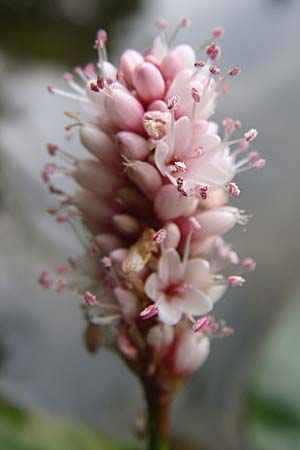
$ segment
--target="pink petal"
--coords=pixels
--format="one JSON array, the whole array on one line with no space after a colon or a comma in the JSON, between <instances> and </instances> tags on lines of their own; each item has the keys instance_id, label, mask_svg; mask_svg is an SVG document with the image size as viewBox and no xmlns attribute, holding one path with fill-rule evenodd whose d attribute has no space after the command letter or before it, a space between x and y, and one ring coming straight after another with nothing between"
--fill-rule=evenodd
<instances>
[{"instance_id":1,"label":"pink petal","mask_svg":"<svg viewBox=\"0 0 300 450\"><path fill-rule=\"evenodd\" d=\"M182 280L183 272L183 266L179 255L175 249L171 248L165 251L161 257L159 261L158 268L158 272L159 278L164 286L171 284L180 282Z\"/></svg>"},{"instance_id":2,"label":"pink petal","mask_svg":"<svg viewBox=\"0 0 300 450\"><path fill-rule=\"evenodd\" d=\"M202 291L190 288L185 293L182 299L181 307L183 312L191 314L200 315L207 314L213 308L213 304L209 296Z\"/></svg>"},{"instance_id":3,"label":"pink petal","mask_svg":"<svg viewBox=\"0 0 300 450\"><path fill-rule=\"evenodd\" d=\"M184 197L178 192L176 187L172 185L164 185L159 191L155 198L154 203L154 208L156 213L161 220L166 221L174 219L180 216L187 216L193 214L198 205L198 201L196 198L188 197Z\"/></svg>"},{"instance_id":4,"label":"pink petal","mask_svg":"<svg viewBox=\"0 0 300 450\"><path fill-rule=\"evenodd\" d=\"M188 260L186 269L184 277L184 280L188 283L192 284L194 288L201 288L207 285L210 267L209 262L203 259L198 258L196 259L192 259Z\"/></svg>"},{"instance_id":5,"label":"pink petal","mask_svg":"<svg viewBox=\"0 0 300 450\"><path fill-rule=\"evenodd\" d=\"M152 301L156 301L158 297L159 293L159 281L158 277L156 273L152 273L147 279L144 288L144 290L146 294Z\"/></svg>"},{"instance_id":6,"label":"pink petal","mask_svg":"<svg viewBox=\"0 0 300 450\"><path fill-rule=\"evenodd\" d=\"M184 116L175 122L175 143L174 154L179 158L184 158L190 149L190 143L192 132L192 125L190 119L186 116Z\"/></svg>"},{"instance_id":7,"label":"pink petal","mask_svg":"<svg viewBox=\"0 0 300 450\"><path fill-rule=\"evenodd\" d=\"M166 166L171 156L170 153L171 153L169 147L166 143L162 142L159 142L156 148L155 152L154 159L156 166L162 174L164 177L166 170Z\"/></svg>"}]
</instances>

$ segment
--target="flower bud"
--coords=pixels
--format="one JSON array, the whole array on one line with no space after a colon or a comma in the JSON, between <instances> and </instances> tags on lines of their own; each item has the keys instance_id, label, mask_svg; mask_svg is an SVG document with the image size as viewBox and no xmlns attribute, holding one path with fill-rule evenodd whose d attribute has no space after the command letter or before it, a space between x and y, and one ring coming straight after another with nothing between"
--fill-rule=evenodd
<instances>
[{"instance_id":1,"label":"flower bud","mask_svg":"<svg viewBox=\"0 0 300 450\"><path fill-rule=\"evenodd\" d=\"M116 135L121 145L120 153L125 155L129 159L134 160L138 159L139 160L144 160L148 155L150 151L147 140L143 137L135 133L127 131L121 131Z\"/></svg>"},{"instance_id":2,"label":"flower bud","mask_svg":"<svg viewBox=\"0 0 300 450\"><path fill-rule=\"evenodd\" d=\"M171 220L181 216L191 215L196 208L198 202L196 198L188 197L183 197L177 190L175 186L171 185L164 185L159 191L154 201L154 208L156 213L161 220Z\"/></svg>"},{"instance_id":3,"label":"flower bud","mask_svg":"<svg viewBox=\"0 0 300 450\"><path fill-rule=\"evenodd\" d=\"M103 200L98 197L98 195L85 189L77 189L72 199L73 204L89 219L98 223L109 223L111 217L114 212L112 208L108 206Z\"/></svg>"},{"instance_id":4,"label":"flower bud","mask_svg":"<svg viewBox=\"0 0 300 450\"><path fill-rule=\"evenodd\" d=\"M124 76L126 82L132 89L133 85L132 76L134 71L137 66L138 65L143 62L144 59L142 55L136 51L132 49L128 49L121 55L120 62L120 69L122 72Z\"/></svg>"},{"instance_id":5,"label":"flower bud","mask_svg":"<svg viewBox=\"0 0 300 450\"><path fill-rule=\"evenodd\" d=\"M147 342L149 346L154 347L157 351L161 351L165 348L169 346L172 342L174 338L174 331L173 327L162 323L161 323L152 327L149 331L147 337Z\"/></svg>"},{"instance_id":6,"label":"flower bud","mask_svg":"<svg viewBox=\"0 0 300 450\"><path fill-rule=\"evenodd\" d=\"M190 329L186 329L180 336L178 345L176 350L175 357L175 373L178 375L183 375L188 376L200 366L202 365L208 356L209 352L209 339L201 333L195 333Z\"/></svg>"},{"instance_id":7,"label":"flower bud","mask_svg":"<svg viewBox=\"0 0 300 450\"><path fill-rule=\"evenodd\" d=\"M196 215L196 218L199 222L201 226L201 230L197 234L200 239L210 236L227 233L231 229L232 229L237 222L238 218L238 209L234 207L230 207L221 207L212 209L201 213ZM195 240L197 239L195 233Z\"/></svg>"},{"instance_id":8,"label":"flower bud","mask_svg":"<svg viewBox=\"0 0 300 450\"><path fill-rule=\"evenodd\" d=\"M141 161L136 161L133 163L128 165L127 169L127 173L129 177L141 190L150 200L153 199L162 185L162 180L160 175L158 171L149 163Z\"/></svg>"},{"instance_id":9,"label":"flower bud","mask_svg":"<svg viewBox=\"0 0 300 450\"><path fill-rule=\"evenodd\" d=\"M103 197L110 195L115 188L121 185L121 180L108 169L108 168L97 162L92 160L79 160L76 164L74 172L74 179L83 187L93 192L99 193Z\"/></svg>"},{"instance_id":10,"label":"flower bud","mask_svg":"<svg viewBox=\"0 0 300 450\"><path fill-rule=\"evenodd\" d=\"M165 85L164 80L159 70L152 64L148 62L143 62L137 66L133 74L133 82L139 96L142 100L148 103L156 99L162 98L164 94L165 90Z\"/></svg>"},{"instance_id":11,"label":"flower bud","mask_svg":"<svg viewBox=\"0 0 300 450\"><path fill-rule=\"evenodd\" d=\"M183 63L181 57L174 51L172 51L165 57L160 67L160 70L163 76L166 80L168 80L172 81L175 77L182 69L183 67Z\"/></svg>"},{"instance_id":12,"label":"flower bud","mask_svg":"<svg viewBox=\"0 0 300 450\"><path fill-rule=\"evenodd\" d=\"M117 198L120 204L130 211L138 215L143 215L149 213L149 209L151 209L151 204L145 198L143 194L136 189L132 187L121 187L117 192Z\"/></svg>"},{"instance_id":13,"label":"flower bud","mask_svg":"<svg viewBox=\"0 0 300 450\"><path fill-rule=\"evenodd\" d=\"M88 150L100 160L104 163L111 165L120 165L120 158L117 147L111 137L103 131L98 128L94 126L86 125L82 125L80 129L79 133L81 141L85 148Z\"/></svg>"},{"instance_id":14,"label":"flower bud","mask_svg":"<svg viewBox=\"0 0 300 450\"><path fill-rule=\"evenodd\" d=\"M106 97L105 104L106 110L114 122L119 128L123 130L132 131L138 133L143 133L143 128L142 121L144 110L140 102L134 97L127 92L123 91L119 89L115 89Z\"/></svg>"},{"instance_id":15,"label":"flower bud","mask_svg":"<svg viewBox=\"0 0 300 450\"><path fill-rule=\"evenodd\" d=\"M134 217L128 214L115 214L113 217L113 223L116 229L122 234L128 236L136 234L141 230L141 226L139 221Z\"/></svg>"}]
</instances>

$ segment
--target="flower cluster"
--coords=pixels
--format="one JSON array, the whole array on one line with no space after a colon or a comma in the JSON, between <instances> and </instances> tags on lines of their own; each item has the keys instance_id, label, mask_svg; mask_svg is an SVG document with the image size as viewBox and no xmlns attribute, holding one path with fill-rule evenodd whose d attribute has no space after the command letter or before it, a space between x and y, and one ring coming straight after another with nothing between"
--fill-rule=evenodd
<instances>
[{"instance_id":1,"label":"flower cluster","mask_svg":"<svg viewBox=\"0 0 300 450\"><path fill-rule=\"evenodd\" d=\"M95 47L98 53L98 62L65 74L64 78L70 89L66 92L49 84L49 92L73 99L81 105L83 114L65 113L73 121L64 127L69 131L78 126L81 143L90 154L87 159L78 159L55 144L48 144L49 155L62 159L63 165L47 164L42 173L43 179L60 202L60 206L47 210L59 222L68 222L78 235L85 249L85 254L55 269L55 277L43 271L38 279L44 288L59 291L69 288L82 296L84 314L88 322L85 338L89 349L95 352L101 343L117 351L130 367L143 378L152 377L166 384L187 376L206 360L211 338L230 334L233 330L209 314L228 286L240 286L244 283L243 272L255 268L252 258L241 260L229 244L221 237L239 223L245 225L249 216L234 206L228 206L228 197L239 197L240 188L233 180L237 174L252 168L260 169L265 163L256 151L248 151L258 132L253 129L241 134L241 122L228 118L223 121L223 131L210 119L220 98L228 89L228 81L239 74L240 69L234 66L223 74L216 63L221 51L215 41L223 34L222 28L215 28L209 40L196 52L188 44L174 45L179 30L189 25L188 19L183 19L170 39L166 38L166 21L157 21L159 32L150 49L142 54L132 49L124 51L117 67L108 62L106 48L107 35L103 29L98 32ZM58 179L74 179L78 186L75 192L68 193ZM232 137L237 132L241 137Z\"/></svg>"}]
</instances>

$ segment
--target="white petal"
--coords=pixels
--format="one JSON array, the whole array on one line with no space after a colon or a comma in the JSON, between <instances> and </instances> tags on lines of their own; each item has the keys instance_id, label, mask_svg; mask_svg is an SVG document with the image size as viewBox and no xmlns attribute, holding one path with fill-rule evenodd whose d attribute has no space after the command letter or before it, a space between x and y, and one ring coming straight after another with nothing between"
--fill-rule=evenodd
<instances>
[{"instance_id":1,"label":"white petal","mask_svg":"<svg viewBox=\"0 0 300 450\"><path fill-rule=\"evenodd\" d=\"M152 273L147 279L144 288L144 290L146 294L151 300L155 301L158 299L159 293L159 281L158 277L156 273Z\"/></svg>"},{"instance_id":2,"label":"white petal","mask_svg":"<svg viewBox=\"0 0 300 450\"><path fill-rule=\"evenodd\" d=\"M185 281L193 285L193 287L198 288L204 287L207 283L209 272L210 266L209 262L203 259L198 258L188 260L184 278Z\"/></svg>"},{"instance_id":3,"label":"white petal","mask_svg":"<svg viewBox=\"0 0 300 450\"><path fill-rule=\"evenodd\" d=\"M183 266L179 255L175 249L169 247L163 254L159 261L158 270L159 278L164 286L171 284L180 282L182 280L183 272Z\"/></svg>"},{"instance_id":4,"label":"white petal","mask_svg":"<svg viewBox=\"0 0 300 450\"><path fill-rule=\"evenodd\" d=\"M164 296L161 296L156 303L156 305L159 311L159 317L161 321L169 325L173 325L177 324L180 320L182 316L182 312L180 308L180 303L177 301L167 301Z\"/></svg>"},{"instance_id":5,"label":"white petal","mask_svg":"<svg viewBox=\"0 0 300 450\"><path fill-rule=\"evenodd\" d=\"M183 312L190 314L200 315L207 314L213 308L213 304L209 296L202 291L190 288L192 289L188 289L182 298L181 304Z\"/></svg>"},{"instance_id":6,"label":"white petal","mask_svg":"<svg viewBox=\"0 0 300 450\"><path fill-rule=\"evenodd\" d=\"M209 353L209 340L207 337L195 333L189 329L186 329L181 335L178 347L177 348L175 358L175 369L178 374L182 373L189 374L195 370L204 363Z\"/></svg>"},{"instance_id":7,"label":"white petal","mask_svg":"<svg viewBox=\"0 0 300 450\"><path fill-rule=\"evenodd\" d=\"M211 288L210 288L209 292L209 296L211 299L213 303L217 302L223 295L227 289L227 286L215 286Z\"/></svg>"}]
</instances>

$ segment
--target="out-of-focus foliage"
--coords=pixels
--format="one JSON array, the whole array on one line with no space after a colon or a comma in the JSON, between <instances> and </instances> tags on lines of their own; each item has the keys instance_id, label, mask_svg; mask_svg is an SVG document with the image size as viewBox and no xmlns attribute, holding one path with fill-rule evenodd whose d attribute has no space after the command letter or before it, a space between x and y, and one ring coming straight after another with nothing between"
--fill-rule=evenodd
<instances>
[{"instance_id":1,"label":"out-of-focus foliage","mask_svg":"<svg viewBox=\"0 0 300 450\"><path fill-rule=\"evenodd\" d=\"M76 64L87 62L95 56L92 47L94 33L100 26L110 31L115 21L134 12L140 3L140 0L87 0L83 1L65 0L0 0L1 21L0 34L0 48L26 62L28 58L40 60L52 60ZM90 48L90 53L86 50Z\"/></svg>"},{"instance_id":2,"label":"out-of-focus foliage","mask_svg":"<svg viewBox=\"0 0 300 450\"><path fill-rule=\"evenodd\" d=\"M54 419L43 417L31 416L24 411L13 406L1 400L0 405L0 449L7 450L132 450L132 448L112 443L109 440L102 438L94 431L85 426L76 423L72 423L65 420Z\"/></svg>"},{"instance_id":3,"label":"out-of-focus foliage","mask_svg":"<svg viewBox=\"0 0 300 450\"><path fill-rule=\"evenodd\" d=\"M250 424L250 432L256 448L263 450L300 450L300 365L299 342L300 316L300 295L296 295L294 299L286 305L286 309L265 345L257 368L255 380L248 398L248 409Z\"/></svg>"}]
</instances>

